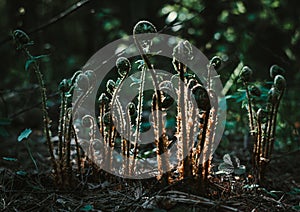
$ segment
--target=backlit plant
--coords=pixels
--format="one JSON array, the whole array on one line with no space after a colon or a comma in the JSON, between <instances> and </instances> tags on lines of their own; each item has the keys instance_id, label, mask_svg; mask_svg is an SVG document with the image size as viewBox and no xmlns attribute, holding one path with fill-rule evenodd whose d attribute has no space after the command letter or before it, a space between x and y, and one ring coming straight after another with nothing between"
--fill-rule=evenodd
<instances>
[{"instance_id":1,"label":"backlit plant","mask_svg":"<svg viewBox=\"0 0 300 212\"><path fill-rule=\"evenodd\" d=\"M286 88L286 81L282 74L284 74L284 70L277 65L273 65L270 69L270 77L273 79L272 86L268 92L267 96L267 100L264 106L262 105L258 107L255 103L254 99L261 96L262 93L258 87L254 85L249 86L250 82L253 72L249 67L245 66L242 70L240 74L240 79L243 83L246 90L248 117L249 115L249 124L250 132L254 139L253 155L252 160L253 164L253 168L256 179L259 183L264 177L266 165L270 162L273 151L276 134L277 118L278 111L280 103L283 95Z\"/></svg>"},{"instance_id":2,"label":"backlit plant","mask_svg":"<svg viewBox=\"0 0 300 212\"><path fill-rule=\"evenodd\" d=\"M133 31L134 42L142 59L119 57L116 61L116 67L118 75L118 79L108 79L105 83L106 90L99 95L98 102L99 116L98 121L88 114L78 120L76 110L80 107L96 84L96 74L91 70L85 72L77 71L70 80L64 79L59 86L61 97L60 113L58 128L58 145L56 155L51 141L50 122L47 111L45 88L37 61L38 57L32 57L27 49L30 39L23 31L15 31L14 36L19 48L24 51L28 59L25 69L32 68L36 73L40 86L43 103L44 124L48 147L53 167L55 179L58 185L62 187L71 186L73 181L71 147L75 146L77 167L79 175L83 178L85 161L95 161L97 156L94 147L98 141L95 137L98 123L100 134L104 139L105 151L102 156L107 160L109 166L115 158L114 150L118 152L128 159L123 161L122 171L125 175L129 175L136 171L136 160L156 156L158 168L157 179L165 183L186 179L195 179L203 189L210 173L213 147L217 122L218 99L212 87L214 80L211 74L212 69L219 69L222 60L218 57L213 57L207 66L205 79L207 84L205 87L186 65L180 62L183 56L188 60L193 60L193 50L191 44L187 41L180 41L173 50L173 61L165 60L172 63L174 69L171 77L161 76L155 72L155 55L149 54L152 43L152 40L138 40L136 35L142 33L156 33L156 27L148 21L139 21ZM139 79L132 77L133 83L138 86L138 96L124 107L121 104L119 94L125 80L134 73L139 73ZM145 122L148 118L153 125L153 144L146 145L141 143L141 133L147 129ZM81 142L82 145L88 144L83 157L78 142L80 132L89 134L90 141ZM71 107L69 102L75 85L80 94ZM146 77L150 78L153 86L153 93L144 91ZM81 122L86 131L77 129L72 118ZM171 169L170 158L175 156L179 162L175 167ZM175 153L168 151L175 145ZM145 117L147 113L151 113L153 117ZM23 38L19 39L19 33L23 33ZM174 99L170 94L174 95L178 101L174 101Z\"/></svg>"},{"instance_id":3,"label":"backlit plant","mask_svg":"<svg viewBox=\"0 0 300 212\"><path fill-rule=\"evenodd\" d=\"M221 61L220 57L214 57L207 66L207 88L192 74L187 66L180 62L181 57L185 57L189 60L193 60L193 50L189 41L182 41L177 44L173 51L173 65L175 73L171 78L165 78L161 81L158 80L158 76L155 71L155 63L149 58L154 56L148 54L151 45L151 41L138 41L135 35L141 33L156 33L155 27L149 21L140 21L134 28L133 33L136 45L142 60L131 61L123 57L118 58L116 62L116 66L118 70L119 77L115 82L112 78L106 81L106 91L99 95L99 119L100 133L104 137L105 145L110 147L105 158L113 157L110 151L114 149L122 154L127 158L134 158L131 160L124 160L123 166L123 173L129 174L135 171L135 160L156 155L159 172L157 178L162 181L170 183L177 180L193 178L200 180L200 182L206 181L211 169L211 156L217 119L218 101L217 97L211 87L213 80L211 76L211 70L219 68ZM118 93L122 88L122 83L125 78L130 76L133 72L140 73L140 78L135 80L132 84L138 84L138 94L135 100L131 102L124 108L120 105ZM146 146L141 144L141 133L144 129L145 112L151 112L153 115L151 120L154 134L153 146ZM176 167L170 170L169 157L171 157L169 150L173 145L176 145L177 158L179 162ZM144 89L146 78L149 73L153 84L153 94L145 93ZM132 70L132 63L140 63L136 70ZM169 130L172 120L176 120L172 127L175 130ZM197 107L195 107L190 100L191 98L195 99ZM173 94L178 98L177 102L168 94ZM149 110L145 105L151 102L151 107ZM115 112L119 115L113 115L118 120L113 120L112 116ZM117 122L119 127L118 132L115 125ZM174 114L174 119L170 116ZM128 161L133 161L131 165Z\"/></svg>"}]
</instances>

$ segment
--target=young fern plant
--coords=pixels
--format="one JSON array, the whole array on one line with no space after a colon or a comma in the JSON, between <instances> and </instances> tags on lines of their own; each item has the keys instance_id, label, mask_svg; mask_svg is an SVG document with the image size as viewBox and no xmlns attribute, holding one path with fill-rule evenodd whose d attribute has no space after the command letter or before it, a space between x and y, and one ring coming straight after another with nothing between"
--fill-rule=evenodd
<instances>
[{"instance_id":1,"label":"young fern plant","mask_svg":"<svg viewBox=\"0 0 300 212\"><path fill-rule=\"evenodd\" d=\"M222 60L218 57L214 57L207 66L207 75L206 79L207 83L206 87L199 82L194 76L188 73L188 68L184 64L180 62L183 58L189 60L193 60L192 48L188 41L182 41L174 48L173 55L173 63L174 67L177 72L177 80L178 87L176 91L178 99L177 106L177 120L176 124L177 150L177 157L179 161L183 161L177 166L178 180L183 179L195 178L199 181L200 187L204 188L210 172L211 166L211 154L213 150L213 145L217 120L218 100L216 95L212 89L213 79L211 76L211 70L219 68ZM197 105L197 109L194 105L192 99L195 99ZM188 148L194 145L194 148L190 149Z\"/></svg>"},{"instance_id":2,"label":"young fern plant","mask_svg":"<svg viewBox=\"0 0 300 212\"><path fill-rule=\"evenodd\" d=\"M70 106L70 97L72 96L73 86L76 82L77 78L81 72L76 72L71 79L67 80L67 79L62 80L59 86L59 90L61 95L61 101L59 118L58 131L58 142L57 157L56 157L52 141L52 137L50 129L50 125L51 121L48 115L47 100L46 90L42 74L39 67L39 59L46 56L43 55L39 56L32 56L27 47L33 43L30 39L26 33L20 30L15 30L13 33L13 37L18 49L22 51L26 55L27 59L25 67L26 70L32 69L34 71L38 81L41 95L42 102L42 106L44 129L47 144L49 153L51 159L54 178L56 185L61 188L68 188L73 186L73 179L71 160L71 142L72 138L75 138L77 157L78 169L81 174L80 159L80 150L74 127L72 121L72 115Z\"/></svg>"},{"instance_id":3,"label":"young fern plant","mask_svg":"<svg viewBox=\"0 0 300 212\"><path fill-rule=\"evenodd\" d=\"M44 57L44 55L38 56L33 56L28 49L28 46L32 45L33 43L25 32L21 30L15 30L12 35L16 45L17 49L23 52L27 60L26 63L25 68L26 70L31 69L33 70L36 76L39 86L40 93L42 102L42 109L43 117L44 131L52 164L54 172L55 176L56 175L57 169L57 163L56 163L53 151L53 146L51 141L51 137L50 124L51 123L50 119L48 115L47 98L45 85L42 74L39 67L39 62L38 60L43 57Z\"/></svg>"},{"instance_id":4,"label":"young fern plant","mask_svg":"<svg viewBox=\"0 0 300 212\"><path fill-rule=\"evenodd\" d=\"M127 151L128 146L128 142L124 136L126 129L125 123L127 123L128 122L124 122L126 115L126 113L119 100L119 92L123 85L124 81L128 75L131 69L131 65L130 61L126 58L125 57L121 57L117 59L116 64L120 78L116 81L115 86L109 106L109 109L112 113L113 117L118 117L117 120L113 120L111 116L111 124L113 122L118 124L120 132L119 131L117 136L117 132L114 126L112 126L111 130L113 130L111 137L110 136L111 142L110 142L112 146L115 141L116 137L116 136L120 137L121 148L120 152L121 151L124 156ZM124 168L126 163L127 165L127 160L123 160L123 166ZM110 157L112 157L110 152L109 158Z\"/></svg>"},{"instance_id":5,"label":"young fern plant","mask_svg":"<svg viewBox=\"0 0 300 212\"><path fill-rule=\"evenodd\" d=\"M248 87L249 80L252 74L252 70L248 67L244 67L241 72L240 78L243 82L244 86L246 86L246 94L248 102L248 106L249 124L251 134L254 139L253 155L252 160L254 175L257 182L259 182L264 179L265 170L268 163L270 162L274 146L276 134L277 118L279 106L285 90L286 88L286 81L282 74L284 74L284 70L277 65L273 65L270 69L270 76L273 80L272 85L268 93L268 97L264 107L258 108L257 112L254 111L254 106L253 97L258 97L262 94L258 87L254 86Z\"/></svg>"},{"instance_id":6,"label":"young fern plant","mask_svg":"<svg viewBox=\"0 0 300 212\"><path fill-rule=\"evenodd\" d=\"M243 83L244 88L245 86L246 92L247 101L247 106L249 121L250 134L253 135L254 135L255 131L254 126L255 125L254 121L253 111L252 100L252 96L250 95L249 88L248 84L253 74L253 72L248 66L244 66L240 74L240 78Z\"/></svg>"},{"instance_id":7,"label":"young fern plant","mask_svg":"<svg viewBox=\"0 0 300 212\"><path fill-rule=\"evenodd\" d=\"M79 179L83 181L83 177L82 156L81 151L73 122L72 108L70 104L74 86L77 81L77 77L81 74L81 70L75 73L71 79L63 79L59 85L59 90L61 95L60 106L59 120L58 127L58 142L57 155L55 159L56 165L55 177L55 181L56 185L60 188L69 189L77 186L76 181L74 174L74 170L72 164L77 164L77 168ZM75 146L76 157L76 162L73 162L72 149Z\"/></svg>"},{"instance_id":8,"label":"young fern plant","mask_svg":"<svg viewBox=\"0 0 300 212\"><path fill-rule=\"evenodd\" d=\"M220 67L222 60L218 57L213 57L209 62L207 66L207 85L205 88L202 84L198 84L193 87L192 91L196 98L199 111L199 119L198 126L199 131L197 137L196 147L194 152L192 152L193 160L194 160L193 173L195 173L196 179L198 179L202 188L204 190L211 170L211 165L213 146L214 141L215 137L216 128L218 120L217 121L218 107L218 99L212 87L213 82L214 84L214 79L211 75L212 68L216 70Z\"/></svg>"},{"instance_id":9,"label":"young fern plant","mask_svg":"<svg viewBox=\"0 0 300 212\"><path fill-rule=\"evenodd\" d=\"M210 173L211 169L212 154L213 148L214 139L215 139L216 128L218 121L218 98L215 92L212 87L214 80L211 75L212 69L218 70L221 66L222 60L220 57L216 56L209 61L209 63L207 66L207 72L208 72L207 76L208 84L206 89L206 93L202 91L202 96L203 94L207 95L202 103L205 109L204 110L205 120L203 129L203 133L201 143L202 149L204 156L204 164L202 164L202 181L206 182ZM205 143L205 147L203 146L203 142Z\"/></svg>"},{"instance_id":10,"label":"young fern plant","mask_svg":"<svg viewBox=\"0 0 300 212\"><path fill-rule=\"evenodd\" d=\"M189 148L188 148L191 144L193 138L190 137L190 124L186 125L189 118L188 114L189 109L193 109L188 107L188 90L185 85L186 85L188 80L187 77L187 66L179 61L185 56L187 60L191 60L193 56L192 53L192 49L191 44L187 41L183 41L176 46L173 51L173 65L179 76L178 81L178 85L177 94L178 98L177 109L177 128L176 126L177 132L178 160L181 161L183 160L182 167L179 171L181 177L186 178L192 176L192 163L189 152Z\"/></svg>"},{"instance_id":11,"label":"young fern plant","mask_svg":"<svg viewBox=\"0 0 300 212\"><path fill-rule=\"evenodd\" d=\"M155 26L151 23L147 21L139 21L135 26L133 30L133 35L135 43L144 63L142 67L141 80L141 85L139 89L139 97L137 110L138 112L136 134L137 136L140 132L141 118L140 120L143 109L142 107L143 101L143 95L145 79L146 70L149 70L152 80L153 84L154 92L152 99L152 114L154 114L153 119L154 134L155 138L156 151L159 174L157 178L167 182L169 181L169 174L168 170L170 169L169 159L167 150L168 146L168 141L164 127L164 123L162 115L160 111L162 111L162 94L159 89L159 85L156 73L154 66L150 61L147 54L151 48L152 42L151 40L139 40L136 35L138 34L155 33L157 32ZM139 138L140 137L136 136L136 140L135 145L139 142Z\"/></svg>"},{"instance_id":12,"label":"young fern plant","mask_svg":"<svg viewBox=\"0 0 300 212\"><path fill-rule=\"evenodd\" d=\"M132 122L132 111L135 107L133 103L130 102L125 110L122 106L119 99L119 92L123 85L124 81L127 77L131 69L131 64L129 60L125 57L121 57L116 60L116 68L117 68L119 77L116 81L109 79L106 83L106 92L102 92L98 100L99 108L99 117L98 119L100 128L100 133L104 141L104 145L106 145L103 157L107 159L107 167L110 168L113 160L113 151L117 151L124 156L122 172L126 175L130 174L129 173L129 161L125 158L129 158L131 150L130 140L127 140L129 134L131 137L131 124L127 124ZM115 126L119 126L118 130Z\"/></svg>"}]
</instances>

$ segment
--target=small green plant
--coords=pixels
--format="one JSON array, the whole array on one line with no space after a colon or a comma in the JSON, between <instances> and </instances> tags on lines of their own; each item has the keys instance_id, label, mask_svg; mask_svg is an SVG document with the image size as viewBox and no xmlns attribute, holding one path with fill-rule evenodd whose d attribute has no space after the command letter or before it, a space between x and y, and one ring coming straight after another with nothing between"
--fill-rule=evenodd
<instances>
[{"instance_id":1,"label":"small green plant","mask_svg":"<svg viewBox=\"0 0 300 212\"><path fill-rule=\"evenodd\" d=\"M22 142L24 140L26 148L30 157L30 158L32 161L34 165L37 172L38 173L39 173L39 169L37 163L32 154L29 143L28 138L32 132L32 130L30 129L25 129L25 130L21 132L21 133L18 137L18 142Z\"/></svg>"},{"instance_id":2,"label":"small green plant","mask_svg":"<svg viewBox=\"0 0 300 212\"><path fill-rule=\"evenodd\" d=\"M219 163L218 169L219 171L215 174L227 174L242 175L245 173L246 169L246 167L245 166L240 164L240 159L235 156L233 157L229 154L225 154L223 157L223 161L220 165Z\"/></svg>"},{"instance_id":3,"label":"small green plant","mask_svg":"<svg viewBox=\"0 0 300 212\"><path fill-rule=\"evenodd\" d=\"M81 173L81 160L79 146L72 120L72 116L70 104L70 99L73 90L73 86L76 82L78 75L82 72L76 72L71 79L67 80L67 79L62 80L59 86L59 90L61 94L61 100L59 120L58 131L58 143L57 158L55 155L50 127L51 127L51 122L48 113L46 90L42 74L39 67L39 59L45 57L45 55L37 56L32 56L27 47L33 44L33 43L25 32L16 29L13 33L13 37L18 49L24 53L27 59L25 67L25 71L31 69L35 72L39 85L41 95L42 103L43 120L44 124L44 130L51 160L54 178L56 185L62 188L67 188L73 185L74 180L72 171L71 160L71 140L74 138L76 148L78 168L80 175ZM28 138L29 131L27 130L20 135L18 139L20 141L27 136ZM33 158L27 142L26 144L31 158L37 168L36 162Z\"/></svg>"},{"instance_id":4,"label":"small green plant","mask_svg":"<svg viewBox=\"0 0 300 212\"><path fill-rule=\"evenodd\" d=\"M43 55L39 56L33 56L28 49L28 46L33 45L33 43L30 39L28 35L24 32L20 30L15 30L12 35L16 45L17 49L18 50L22 51L27 59L25 66L25 70L30 70L28 69L32 68L36 76L39 86L42 102L43 121L44 123L44 131L46 136L46 140L48 145L49 152L54 169L56 172L56 164L51 139L50 124L50 120L48 115L47 104L47 98L45 85L43 80L43 76L40 70L38 60L43 57L45 57Z\"/></svg>"}]
</instances>

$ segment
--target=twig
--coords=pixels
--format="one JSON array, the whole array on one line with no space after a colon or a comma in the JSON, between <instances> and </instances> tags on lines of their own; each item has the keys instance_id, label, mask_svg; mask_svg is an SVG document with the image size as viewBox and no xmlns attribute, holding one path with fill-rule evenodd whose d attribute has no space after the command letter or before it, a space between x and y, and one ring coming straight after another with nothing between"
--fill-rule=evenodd
<instances>
[{"instance_id":1,"label":"twig","mask_svg":"<svg viewBox=\"0 0 300 212\"><path fill-rule=\"evenodd\" d=\"M47 22L33 29L28 31L27 34L31 34L42 30L46 28L63 19L77 10L88 3L92 1L93 0L81 0L70 7L56 16L52 18ZM1 41L0 42L0 46L11 40L12 40L12 36L9 35L9 36Z\"/></svg>"},{"instance_id":2,"label":"twig","mask_svg":"<svg viewBox=\"0 0 300 212\"><path fill-rule=\"evenodd\" d=\"M199 196L194 195L183 192L177 191L167 191L166 190L165 195L157 195L153 197L152 196L152 200L161 201L167 200L175 203L192 204L197 204L209 206L213 207L217 207L230 211L239 211L237 210L239 209L224 205L223 205L210 199Z\"/></svg>"}]
</instances>

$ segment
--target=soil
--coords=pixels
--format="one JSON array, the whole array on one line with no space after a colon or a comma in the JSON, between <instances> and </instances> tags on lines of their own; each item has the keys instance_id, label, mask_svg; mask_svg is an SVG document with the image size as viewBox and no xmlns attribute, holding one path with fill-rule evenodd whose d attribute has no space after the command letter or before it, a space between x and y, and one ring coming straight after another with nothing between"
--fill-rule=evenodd
<instances>
[{"instance_id":1,"label":"soil","mask_svg":"<svg viewBox=\"0 0 300 212\"><path fill-rule=\"evenodd\" d=\"M90 172L81 180L73 174L73 183L68 187L60 188L56 186L45 141L40 130L34 130L28 141L33 157L37 163L38 171L29 155L25 142L17 142L17 138L11 137L1 141L0 157L0 185L1 193L0 210L5 211L278 211L295 211L300 210L300 152L278 153L273 155L273 159L269 165L265 179L258 187L253 182L253 178L249 173L244 176L212 175L209 180L205 194L199 191L193 180L180 181L170 185L164 185L155 179L141 180L127 180L115 177L94 168L90 168Z\"/></svg>"}]
</instances>

